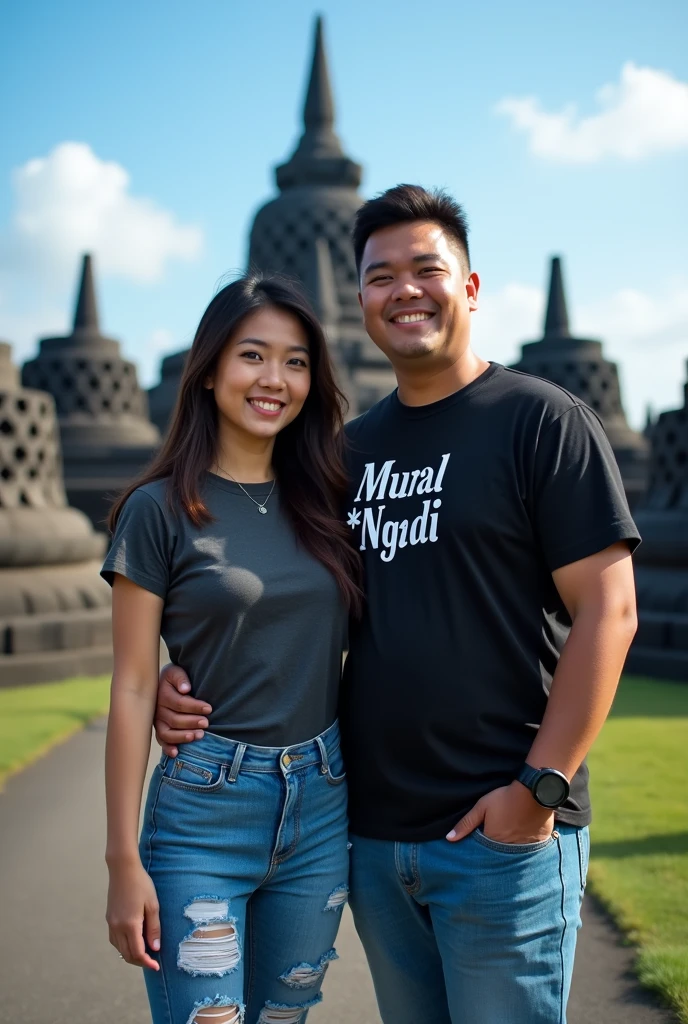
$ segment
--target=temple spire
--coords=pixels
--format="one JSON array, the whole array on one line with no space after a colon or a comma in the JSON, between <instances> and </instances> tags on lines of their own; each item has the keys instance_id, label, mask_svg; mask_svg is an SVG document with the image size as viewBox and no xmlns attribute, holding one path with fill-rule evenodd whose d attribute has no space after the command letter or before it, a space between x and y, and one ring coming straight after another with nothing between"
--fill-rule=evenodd
<instances>
[{"instance_id":1,"label":"temple spire","mask_svg":"<svg viewBox=\"0 0 688 1024\"><path fill-rule=\"evenodd\" d=\"M74 333L86 333L99 335L99 325L92 266L92 258L90 254L84 254L83 259L81 278L75 312L73 329Z\"/></svg>"},{"instance_id":2,"label":"temple spire","mask_svg":"<svg viewBox=\"0 0 688 1024\"><path fill-rule=\"evenodd\" d=\"M324 41L323 19L320 15L316 19L310 72L303 113L304 130L297 147L289 161L276 169L277 186L282 190L289 187L316 184L355 187L360 184L362 173L361 167L345 155L340 141L334 129L334 105Z\"/></svg>"},{"instance_id":3,"label":"temple spire","mask_svg":"<svg viewBox=\"0 0 688 1024\"><path fill-rule=\"evenodd\" d=\"M551 271L548 301L544 329L544 338L557 337L566 338L570 337L569 324L563 281L560 257L556 256L551 259Z\"/></svg>"},{"instance_id":4,"label":"temple spire","mask_svg":"<svg viewBox=\"0 0 688 1024\"><path fill-rule=\"evenodd\" d=\"M322 16L316 17L314 45L311 69L304 110L304 126L306 133L332 132L334 121L334 107L324 43Z\"/></svg>"}]
</instances>

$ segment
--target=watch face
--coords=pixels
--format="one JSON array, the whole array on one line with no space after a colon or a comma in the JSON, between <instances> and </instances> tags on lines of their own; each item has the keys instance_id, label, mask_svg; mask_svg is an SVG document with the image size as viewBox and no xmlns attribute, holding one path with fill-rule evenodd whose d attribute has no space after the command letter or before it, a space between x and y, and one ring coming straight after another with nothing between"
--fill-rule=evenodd
<instances>
[{"instance_id":1,"label":"watch face","mask_svg":"<svg viewBox=\"0 0 688 1024\"><path fill-rule=\"evenodd\" d=\"M535 786L536 798L543 806L555 808L560 806L566 800L568 787L564 778L553 772L547 772L540 777Z\"/></svg>"}]
</instances>

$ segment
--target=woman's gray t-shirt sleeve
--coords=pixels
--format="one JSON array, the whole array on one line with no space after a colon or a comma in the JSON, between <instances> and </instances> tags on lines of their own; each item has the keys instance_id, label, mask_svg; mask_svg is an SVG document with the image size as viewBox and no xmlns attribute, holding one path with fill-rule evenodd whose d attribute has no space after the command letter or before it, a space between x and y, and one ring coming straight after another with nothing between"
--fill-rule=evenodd
<instances>
[{"instance_id":1,"label":"woman's gray t-shirt sleeve","mask_svg":"<svg viewBox=\"0 0 688 1024\"><path fill-rule=\"evenodd\" d=\"M120 514L110 548L100 573L112 585L115 573L119 573L138 585L164 599L169 587L170 548L171 540L169 527L164 513L156 499L145 490L140 488L133 492L127 500Z\"/></svg>"}]
</instances>

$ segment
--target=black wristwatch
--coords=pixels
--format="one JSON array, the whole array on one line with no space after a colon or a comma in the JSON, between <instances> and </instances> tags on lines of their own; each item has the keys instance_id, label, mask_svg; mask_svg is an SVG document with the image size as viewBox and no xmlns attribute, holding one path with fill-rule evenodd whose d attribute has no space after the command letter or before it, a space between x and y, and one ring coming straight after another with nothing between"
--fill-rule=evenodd
<instances>
[{"instance_id":1,"label":"black wristwatch","mask_svg":"<svg viewBox=\"0 0 688 1024\"><path fill-rule=\"evenodd\" d=\"M565 803L568 798L570 790L570 784L565 775L558 770L548 767L537 769L525 763L516 778L521 783L529 790L536 801L544 807L552 809L556 809Z\"/></svg>"}]
</instances>

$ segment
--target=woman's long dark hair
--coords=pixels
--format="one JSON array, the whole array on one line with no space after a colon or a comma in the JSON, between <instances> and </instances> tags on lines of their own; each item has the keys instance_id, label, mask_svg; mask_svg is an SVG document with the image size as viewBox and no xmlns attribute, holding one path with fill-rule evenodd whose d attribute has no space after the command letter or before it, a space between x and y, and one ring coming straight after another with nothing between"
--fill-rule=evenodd
<instances>
[{"instance_id":1,"label":"woman's long dark hair","mask_svg":"<svg viewBox=\"0 0 688 1024\"><path fill-rule=\"evenodd\" d=\"M295 419L276 436L272 463L280 489L281 499L301 544L333 574L350 610L358 614L362 601L359 557L349 542L347 531L340 517L347 482L342 457L343 434L342 429L346 400L336 383L324 332L301 289L288 279L275 275L248 274L222 288L213 298L202 317L186 362L170 428L158 454L140 477L114 502L107 525L113 531L126 500L138 486L169 477L168 498L173 507L180 507L196 527L213 519L201 496L202 482L217 456L217 408L213 391L203 385L213 375L220 355L232 334L247 315L268 306L289 312L299 320L308 336L312 384L302 410Z\"/></svg>"}]
</instances>

